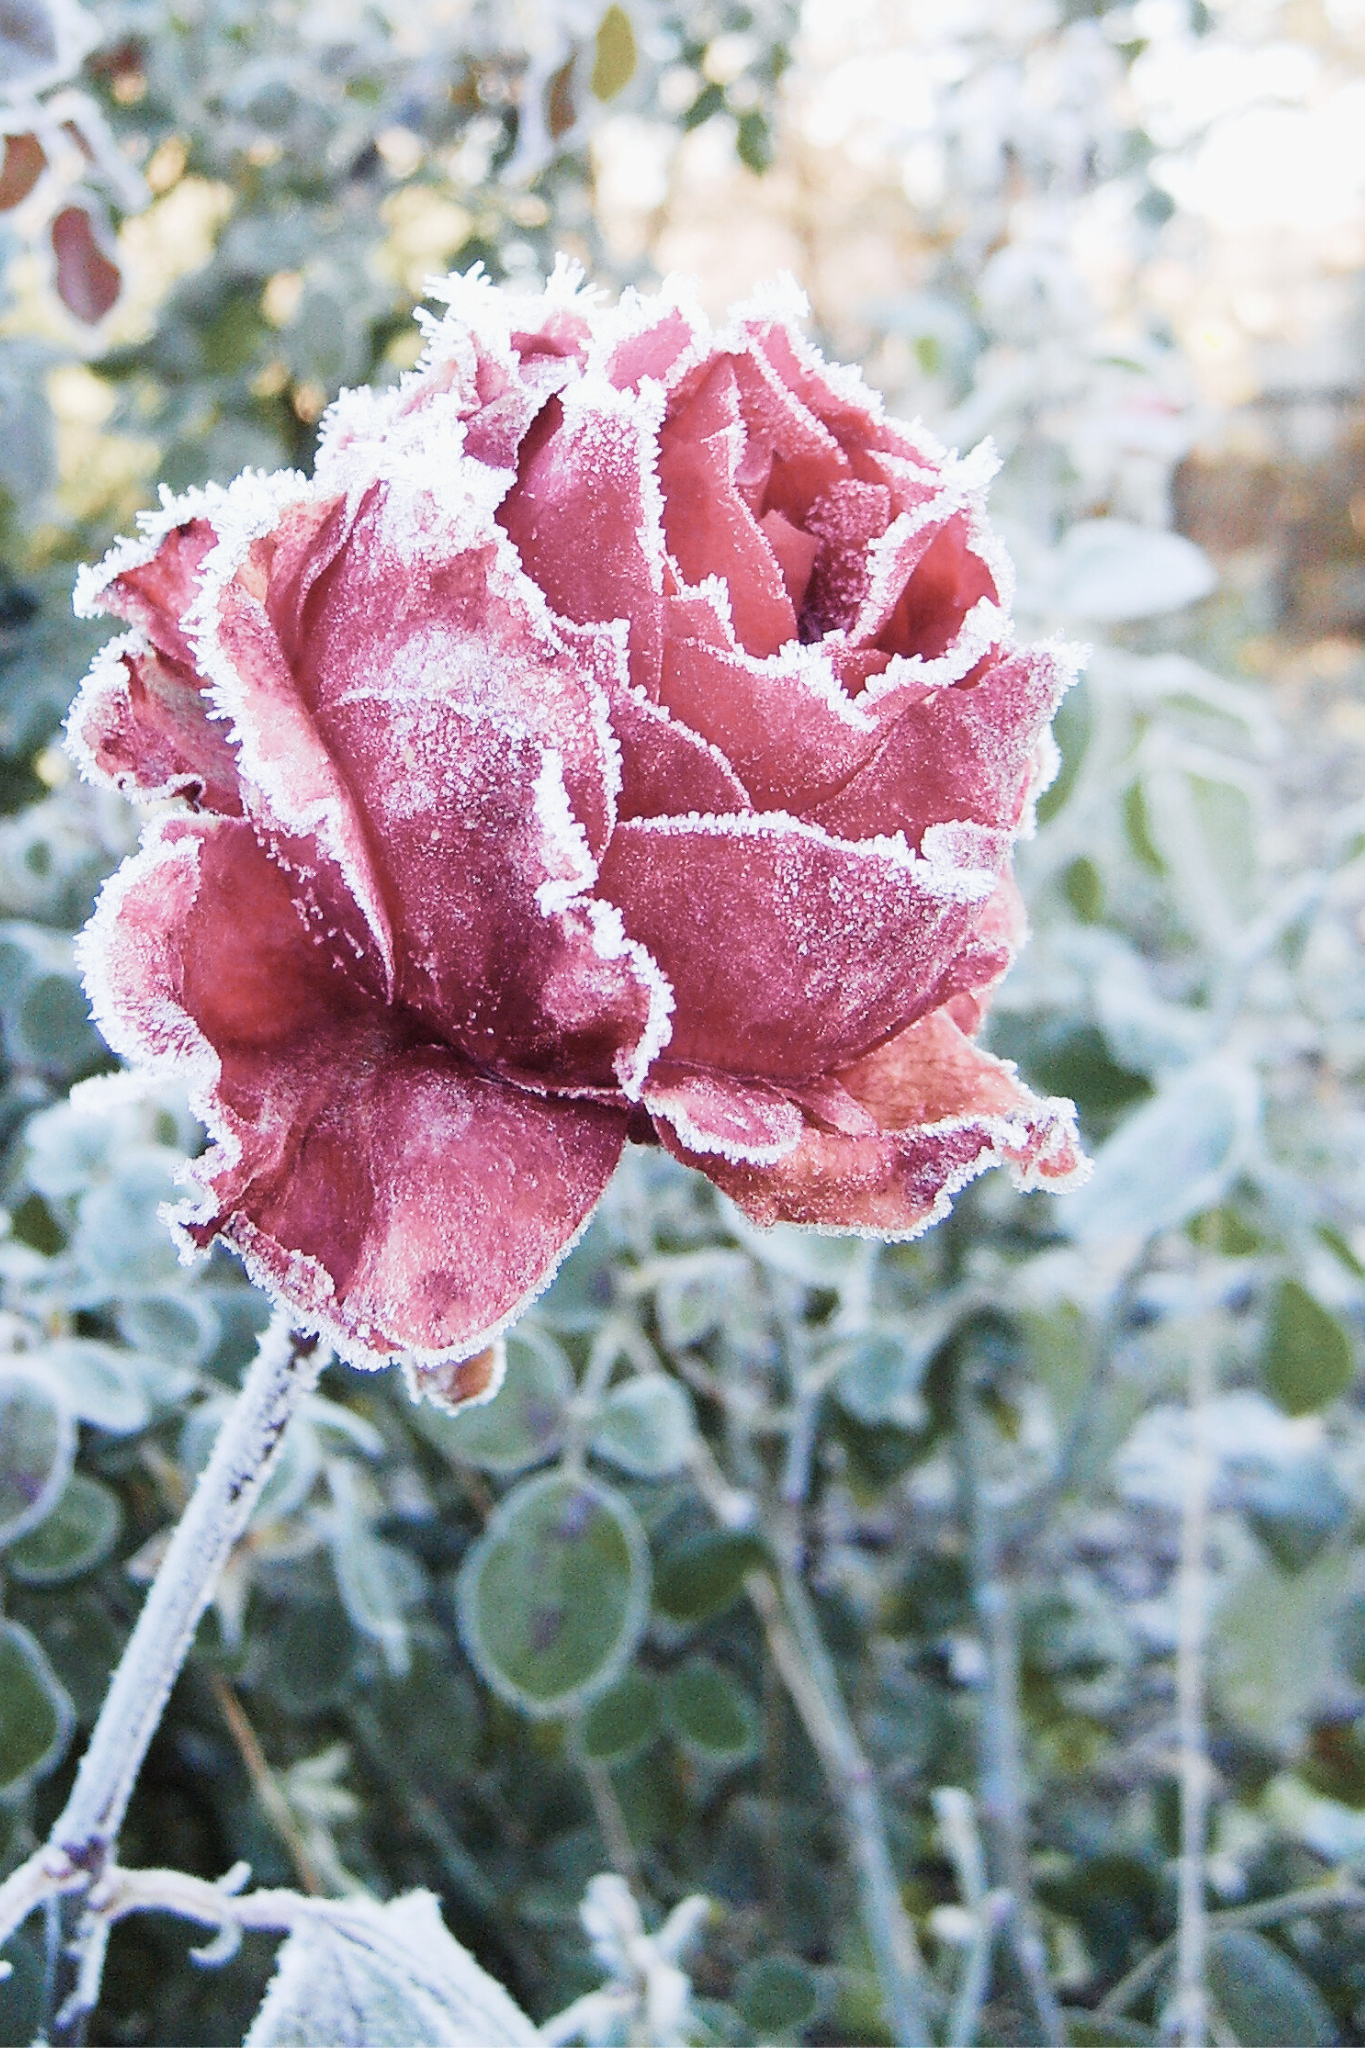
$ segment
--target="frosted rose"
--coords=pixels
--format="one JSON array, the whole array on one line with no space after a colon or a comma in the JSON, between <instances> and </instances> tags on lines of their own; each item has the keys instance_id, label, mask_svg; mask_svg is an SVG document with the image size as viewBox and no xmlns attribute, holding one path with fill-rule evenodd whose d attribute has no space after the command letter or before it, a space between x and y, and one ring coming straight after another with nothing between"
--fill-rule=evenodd
<instances>
[{"instance_id":1,"label":"frosted rose","mask_svg":"<svg viewBox=\"0 0 1365 2048\"><path fill-rule=\"evenodd\" d=\"M83 582L79 601L132 627L100 656L71 717L71 743L85 768L133 796L174 801L103 894L82 953L96 1015L116 1051L182 1071L214 1141L177 1227L194 1246L225 1238L257 1279L360 1364L400 1354L452 1396L477 1388L486 1368L459 1369L542 1288L598 1201L627 1138L658 1139L756 1218L906 1238L926 1227L974 1173L1005 1162L1021 1185L1064 1182L1079 1166L1070 1105L1036 1099L971 1037L1022 933L1008 857L1051 749L1046 724L1070 673L1060 653L1012 643L1006 562L982 518L987 467L890 420L853 371L829 368L796 332L791 297L756 300L716 334L678 289L601 311L562 273L536 302L456 278L421 365L394 393L347 393L329 415L314 476L257 476L173 503Z\"/></svg>"}]
</instances>

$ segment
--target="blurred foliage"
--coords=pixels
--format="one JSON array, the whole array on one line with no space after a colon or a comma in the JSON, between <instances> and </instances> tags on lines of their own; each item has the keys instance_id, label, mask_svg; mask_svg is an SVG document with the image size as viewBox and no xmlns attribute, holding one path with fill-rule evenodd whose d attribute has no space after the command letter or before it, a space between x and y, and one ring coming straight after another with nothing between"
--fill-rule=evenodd
<instances>
[{"instance_id":1,"label":"blurred foliage","mask_svg":"<svg viewBox=\"0 0 1365 2048\"><path fill-rule=\"evenodd\" d=\"M690 1934L691 2035L716 2042L888 2039L829 1784L774 1665L760 1592L784 1573L804 1584L841 1693L876 1771L899 1881L946 1999L959 1992L976 1926L971 1854L998 1885L1010 1845L936 1793L976 1789L1003 1728L1027 1792L1032 1873L1052 1975L1077 2042L1156 2039L1176 1910L1175 1561L1192 1449L1188 1364L1206 1346L1218 1383L1204 1420L1213 1467L1210 1906L1256 1910L1365 1861L1365 1236L1362 1232L1365 842L1358 809L1321 798L1322 737L1280 729L1260 686L1219 673L1235 628L1202 554L1163 526L1170 473L1188 441L1170 341L1149 332L1118 362L1042 212L1018 205L1018 183L1054 208L1115 187L1136 221L1160 225L1122 100L1131 11L1084 7L968 34L942 102L950 181L937 283L876 313L886 347L908 342L955 434L997 433L1024 629L1104 633L1057 726L1062 762L1020 866L1035 936L997 1000L991 1041L1043 1089L1075 1096L1098 1169L1086 1191L1061 1203L981 1184L929 1238L904 1248L755 1230L662 1153L635 1151L551 1292L510 1339L508 1381L493 1405L454 1419L411 1403L397 1378L331 1369L301 1416L174 1695L132 1809L124 1858L338 1894L432 1888L452 1930L540 2021L578 2001L590 2039L627 2027L641 1925L590 1881L611 1865L647 1899L659 1973ZM69 939L136 830L127 808L76 786L51 743L92 643L67 612L71 563L98 552L151 488L308 460L317 417L341 384L395 377L413 356L412 306L427 271L482 260L496 277L536 274L561 246L612 278L596 216L591 139L607 109L683 133L714 122L752 172L766 165L791 16L732 4L445 10L109 0L81 82L153 196L123 227L125 296L89 336L63 316L20 208L9 219L0 361L0 1125L8 1232L0 1242L0 1853L15 1862L54 1815L159 1551L266 1314L229 1257L182 1269L156 1214L198 1136L181 1103L117 1076L86 1020ZM1365 2038L1365 1915L1303 1906L1217 1927L1209 1980L1229 2040ZM221 1969L197 1968L177 1924L143 1916L114 1935L96 2037L125 2043L239 2041L272 1967L260 1936ZM28 1933L0 1990L0 2041L29 2041L42 2007L42 1954ZM1004 1954L987 1987L981 2040L1038 2039L1027 1988ZM1086 2014L1144 1959L1152 1965L1124 2020Z\"/></svg>"}]
</instances>

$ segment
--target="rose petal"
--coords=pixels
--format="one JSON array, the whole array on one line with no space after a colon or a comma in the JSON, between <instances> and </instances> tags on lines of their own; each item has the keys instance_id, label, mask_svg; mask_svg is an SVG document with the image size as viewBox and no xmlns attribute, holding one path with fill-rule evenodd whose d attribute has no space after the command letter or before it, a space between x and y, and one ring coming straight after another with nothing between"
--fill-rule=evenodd
<instances>
[{"instance_id":1,"label":"rose petal","mask_svg":"<svg viewBox=\"0 0 1365 2048\"><path fill-rule=\"evenodd\" d=\"M712 1154L688 1153L666 1125L660 1133L669 1149L705 1173L755 1221L766 1226L780 1221L900 1239L915 1237L946 1213L959 1189L990 1166L1004 1164L1019 1188L1076 1183L1088 1170L1079 1150L1071 1104L1037 1097L1020 1085L1010 1068L969 1043L941 1010L925 1018L840 1076L852 1094L883 1128L878 1136L853 1136L807 1127L797 1147L773 1165L733 1164Z\"/></svg>"},{"instance_id":2,"label":"rose petal","mask_svg":"<svg viewBox=\"0 0 1365 2048\"><path fill-rule=\"evenodd\" d=\"M736 479L746 441L734 368L730 358L721 358L683 408L666 422L659 440L659 474L664 496L664 528L669 550L683 578L694 585L715 573L727 582L734 629L740 643L752 653L765 656L796 637L796 619L777 557Z\"/></svg>"},{"instance_id":3,"label":"rose petal","mask_svg":"<svg viewBox=\"0 0 1365 2048\"><path fill-rule=\"evenodd\" d=\"M751 809L748 793L721 752L658 704L654 704L628 685L612 693L611 723L622 752L622 785L617 806L619 819L667 815L677 812L735 812Z\"/></svg>"},{"instance_id":4,"label":"rose petal","mask_svg":"<svg viewBox=\"0 0 1365 2048\"><path fill-rule=\"evenodd\" d=\"M759 807L804 814L839 789L873 753L880 737L878 721L852 704L819 651L792 647L767 660L695 639L669 636L665 643L660 699L671 713L721 751ZM672 805L675 811L693 808L691 802Z\"/></svg>"},{"instance_id":5,"label":"rose petal","mask_svg":"<svg viewBox=\"0 0 1365 2048\"><path fill-rule=\"evenodd\" d=\"M902 829L914 844L933 823L962 819L1010 832L1019 826L1031 782L1035 744L1074 673L1057 652L1032 648L997 663L975 682L917 692L906 702L880 747L837 793L813 809L816 821L840 836L855 838Z\"/></svg>"},{"instance_id":6,"label":"rose petal","mask_svg":"<svg viewBox=\"0 0 1365 2048\"><path fill-rule=\"evenodd\" d=\"M621 823L604 859L597 888L620 907L627 931L646 946L669 981L676 1002L669 1057L683 1063L774 1079L815 1077L878 1041L921 1011L993 885L1004 845L971 830L927 835L925 859L916 859L894 840L851 845L779 813L731 817L654 819Z\"/></svg>"},{"instance_id":7,"label":"rose petal","mask_svg":"<svg viewBox=\"0 0 1365 2048\"><path fill-rule=\"evenodd\" d=\"M194 805L237 816L241 810L236 762L224 724L211 720L199 676L168 657L158 655L135 634L110 642L96 658L66 721L69 745L89 779L105 781L130 798L145 800L181 798Z\"/></svg>"},{"instance_id":8,"label":"rose petal","mask_svg":"<svg viewBox=\"0 0 1365 2048\"><path fill-rule=\"evenodd\" d=\"M480 1064L552 1085L635 1087L667 1032L668 992L652 961L625 936L614 910L594 898L595 854L610 830L619 765L594 667L609 679L600 646L586 647L579 627L558 635L500 532L465 509L469 538L396 484L370 492L357 513L345 549L314 586L296 659L298 696L312 706L323 756L344 787L359 793L380 894L393 919L398 994ZM407 595L397 612L387 598L396 586Z\"/></svg>"},{"instance_id":9,"label":"rose petal","mask_svg":"<svg viewBox=\"0 0 1365 2048\"><path fill-rule=\"evenodd\" d=\"M651 697L657 696L663 581L662 509L653 464L656 408L619 393L603 379L583 379L546 408L522 448L517 480L497 515L518 549L523 565L557 613L580 624L621 619L628 622L631 678Z\"/></svg>"},{"instance_id":10,"label":"rose petal","mask_svg":"<svg viewBox=\"0 0 1365 2048\"><path fill-rule=\"evenodd\" d=\"M600 1196L623 1145L627 1112L598 1103L545 1100L472 1072L456 1054L414 1038L411 1022L366 1002L303 933L287 881L242 823L174 820L108 886L82 944L82 958L100 1024L114 1047L132 1060L169 1062L187 1077L216 1145L195 1167L205 1198L179 1219L188 1238L203 1245L220 1233L241 1251L253 1276L323 1332L356 1364L380 1364L397 1351L430 1363L472 1355L543 1286Z\"/></svg>"},{"instance_id":11,"label":"rose petal","mask_svg":"<svg viewBox=\"0 0 1365 2048\"><path fill-rule=\"evenodd\" d=\"M687 1069L662 1060L653 1067L641 1099L653 1118L668 1125L688 1152L715 1153L733 1162L772 1163L789 1153L799 1141L804 1127L801 1112L789 1098L768 1084L707 1070Z\"/></svg>"},{"instance_id":12,"label":"rose petal","mask_svg":"<svg viewBox=\"0 0 1365 2048\"><path fill-rule=\"evenodd\" d=\"M198 597L200 573L207 556L217 542L216 530L206 517L191 517L165 531L153 547L131 551L145 558L131 560L101 581L97 578L93 601L96 607L141 628L156 649L191 671L195 665L195 650L184 629L184 620ZM113 560L116 566L122 550L115 549Z\"/></svg>"}]
</instances>

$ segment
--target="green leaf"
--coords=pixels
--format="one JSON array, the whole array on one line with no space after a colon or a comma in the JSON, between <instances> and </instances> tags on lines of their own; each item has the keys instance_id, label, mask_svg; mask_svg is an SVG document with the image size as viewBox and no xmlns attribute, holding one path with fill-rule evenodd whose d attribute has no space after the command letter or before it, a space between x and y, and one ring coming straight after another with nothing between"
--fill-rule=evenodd
<instances>
[{"instance_id":1,"label":"green leaf","mask_svg":"<svg viewBox=\"0 0 1365 2048\"><path fill-rule=\"evenodd\" d=\"M562 1446L569 1407L574 1391L573 1371L564 1352L554 1340L532 1326L523 1325L506 1338L506 1372L494 1399L451 1414L423 1401L415 1405L411 1419L427 1440L450 1459L499 1474L513 1475L556 1455Z\"/></svg>"},{"instance_id":2,"label":"green leaf","mask_svg":"<svg viewBox=\"0 0 1365 2048\"><path fill-rule=\"evenodd\" d=\"M669 1725L682 1742L709 1761L733 1764L751 1757L757 1748L758 1714L747 1692L727 1671L704 1659L691 1660L669 1676L664 1687Z\"/></svg>"},{"instance_id":3,"label":"green leaf","mask_svg":"<svg viewBox=\"0 0 1365 2048\"><path fill-rule=\"evenodd\" d=\"M1069 2048L1146 2048L1157 2041L1157 2036L1150 2028L1120 2016L1100 2017L1089 2010L1064 2010Z\"/></svg>"},{"instance_id":4,"label":"green leaf","mask_svg":"<svg viewBox=\"0 0 1365 2048\"><path fill-rule=\"evenodd\" d=\"M328 1711L343 1698L355 1669L356 1639L345 1610L338 1600L294 1598L264 1633L261 1682L284 1713L306 1717Z\"/></svg>"},{"instance_id":5,"label":"green leaf","mask_svg":"<svg viewBox=\"0 0 1365 2048\"><path fill-rule=\"evenodd\" d=\"M1275 1945L1253 1930L1232 1928L1210 1934L1207 1963L1208 1990L1215 2007L1242 2048L1282 2048L1290 2042L1297 2048L1329 2048L1339 2040L1332 2014L1316 1985Z\"/></svg>"},{"instance_id":6,"label":"green leaf","mask_svg":"<svg viewBox=\"0 0 1365 2048\"><path fill-rule=\"evenodd\" d=\"M57 1585L79 1578L105 1561L117 1542L122 1529L122 1508L118 1495L98 1480L76 1471L49 1516L12 1547L7 1562L16 1579L35 1585Z\"/></svg>"},{"instance_id":7,"label":"green leaf","mask_svg":"<svg viewBox=\"0 0 1365 2048\"><path fill-rule=\"evenodd\" d=\"M636 40L630 18L622 6L614 4L607 8L598 26L595 41L591 89L600 101L609 101L623 90L634 74L637 64Z\"/></svg>"},{"instance_id":8,"label":"green leaf","mask_svg":"<svg viewBox=\"0 0 1365 2048\"><path fill-rule=\"evenodd\" d=\"M16 1622L0 1622L0 1795L7 1795L30 1779L51 1770L66 1749L74 1724L74 1709L33 1634Z\"/></svg>"},{"instance_id":9,"label":"green leaf","mask_svg":"<svg viewBox=\"0 0 1365 2048\"><path fill-rule=\"evenodd\" d=\"M1283 1571L1302 1571L1344 1527L1350 1518L1352 1502L1326 1461L1318 1456L1311 1456L1267 1469L1245 1482L1240 1492L1251 1527Z\"/></svg>"},{"instance_id":10,"label":"green leaf","mask_svg":"<svg viewBox=\"0 0 1365 2048\"><path fill-rule=\"evenodd\" d=\"M671 1547L657 1563L654 1580L654 1605L659 1613L679 1623L699 1623L724 1611L741 1594L746 1573L765 1564L766 1553L759 1537L748 1531L710 1531Z\"/></svg>"},{"instance_id":11,"label":"green leaf","mask_svg":"<svg viewBox=\"0 0 1365 2048\"><path fill-rule=\"evenodd\" d=\"M1101 920L1104 912L1106 891L1102 874L1096 863L1089 856L1078 856L1070 862L1061 877L1062 892L1078 918L1087 923L1094 923Z\"/></svg>"},{"instance_id":12,"label":"green leaf","mask_svg":"<svg viewBox=\"0 0 1365 2048\"><path fill-rule=\"evenodd\" d=\"M1148 1236L1176 1225L1220 1199L1236 1171L1242 1144L1257 1115L1255 1081L1249 1071L1220 1057L1181 1070L1127 1120L1098 1153L1091 1182L1057 1204L1058 1225L1082 1243L1098 1243L1111 1238Z\"/></svg>"},{"instance_id":13,"label":"green leaf","mask_svg":"<svg viewBox=\"0 0 1365 2048\"><path fill-rule=\"evenodd\" d=\"M734 2002L749 2027L765 2042L789 2036L812 2020L821 2006L821 1981L815 1969L797 1957L774 1954L751 1961L741 1971L735 1987Z\"/></svg>"},{"instance_id":14,"label":"green leaf","mask_svg":"<svg viewBox=\"0 0 1365 2048\"><path fill-rule=\"evenodd\" d=\"M1339 1610L1354 1571L1351 1553L1340 1547L1332 1547L1291 1578L1269 1561L1251 1566L1233 1586L1216 1611L1212 1633L1214 1689L1225 1716L1260 1740L1274 1746L1294 1740L1331 1671L1330 1649Z\"/></svg>"},{"instance_id":15,"label":"green leaf","mask_svg":"<svg viewBox=\"0 0 1365 2048\"><path fill-rule=\"evenodd\" d=\"M1295 1279L1282 1279L1272 1300L1261 1367L1268 1389L1280 1407L1293 1417L1310 1413L1327 1406L1345 1391L1355 1374L1351 1342L1342 1324Z\"/></svg>"},{"instance_id":16,"label":"green leaf","mask_svg":"<svg viewBox=\"0 0 1365 2048\"><path fill-rule=\"evenodd\" d=\"M1053 781L1038 799L1037 814L1040 824L1045 824L1063 808L1075 784L1090 741L1093 714L1087 685L1082 682L1072 687L1063 699L1053 719L1053 735L1061 753L1060 767Z\"/></svg>"},{"instance_id":17,"label":"green leaf","mask_svg":"<svg viewBox=\"0 0 1365 2048\"><path fill-rule=\"evenodd\" d=\"M761 108L751 108L742 113L737 124L736 150L741 162L751 171L760 175L771 166L773 155L772 139L768 119Z\"/></svg>"},{"instance_id":18,"label":"green leaf","mask_svg":"<svg viewBox=\"0 0 1365 2048\"><path fill-rule=\"evenodd\" d=\"M948 1332L951 1323L941 1312L927 1314L904 1327L871 1329L838 1341L821 1354L821 1363L835 1368L832 1390L841 1407L858 1421L873 1427L886 1423L913 1430L923 1423L926 1408L919 1391L928 1363Z\"/></svg>"},{"instance_id":19,"label":"green leaf","mask_svg":"<svg viewBox=\"0 0 1365 2048\"><path fill-rule=\"evenodd\" d=\"M611 1391L601 1404L591 1446L595 1453L634 1478L657 1479L673 1474L685 1464L694 1436L694 1415L686 1390L667 1375L651 1373L627 1382Z\"/></svg>"},{"instance_id":20,"label":"green leaf","mask_svg":"<svg viewBox=\"0 0 1365 2048\"><path fill-rule=\"evenodd\" d=\"M447 1932L434 1897L420 1891L380 1906L364 1898L310 1903L280 1951L274 1977L243 2048L368 2048L519 2048L537 2048L539 2033L506 1993Z\"/></svg>"},{"instance_id":21,"label":"green leaf","mask_svg":"<svg viewBox=\"0 0 1365 2048\"><path fill-rule=\"evenodd\" d=\"M615 1763L624 1761L642 1751L657 1736L661 1723L658 1683L651 1674L635 1667L589 1704L580 1722L580 1737L585 1754L595 1761Z\"/></svg>"},{"instance_id":22,"label":"green leaf","mask_svg":"<svg viewBox=\"0 0 1365 2048\"><path fill-rule=\"evenodd\" d=\"M552 1472L522 1483L502 1503L462 1565L456 1586L461 1634L468 1654L492 1688L525 1712L537 1716L560 1715L582 1705L611 1685L635 1651L647 1619L650 1576L648 1550L638 1518L625 1500L590 1478Z\"/></svg>"},{"instance_id":23,"label":"green leaf","mask_svg":"<svg viewBox=\"0 0 1365 2048\"><path fill-rule=\"evenodd\" d=\"M150 1405L138 1379L135 1359L112 1346L92 1339L71 1337L56 1340L39 1354L43 1364L61 1386L64 1399L78 1419L111 1435L129 1435L145 1427L150 1418Z\"/></svg>"},{"instance_id":24,"label":"green leaf","mask_svg":"<svg viewBox=\"0 0 1365 2048\"><path fill-rule=\"evenodd\" d=\"M9 1544L46 1519L67 1485L74 1461L76 1428L72 1413L46 1378L16 1366L0 1372L0 1544Z\"/></svg>"}]
</instances>

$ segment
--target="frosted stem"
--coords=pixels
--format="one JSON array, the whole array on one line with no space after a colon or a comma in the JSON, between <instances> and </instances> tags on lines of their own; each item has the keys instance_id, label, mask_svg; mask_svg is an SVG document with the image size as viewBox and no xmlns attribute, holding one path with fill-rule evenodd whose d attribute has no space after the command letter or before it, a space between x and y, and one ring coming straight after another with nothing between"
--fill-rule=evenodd
<instances>
[{"instance_id":1,"label":"frosted stem","mask_svg":"<svg viewBox=\"0 0 1365 2048\"><path fill-rule=\"evenodd\" d=\"M1162 2031L1188 2048L1206 2048L1210 2020L1206 1979L1207 1917L1205 1898L1205 1858L1210 1777L1204 1716L1207 1521L1210 1472L1206 1412L1212 1389L1211 1347L1206 1332L1199 1331L1191 1347L1189 1393L1191 1443L1189 1472L1183 1505L1178 1593L1177 1693L1180 1797L1180 1854L1175 1993Z\"/></svg>"},{"instance_id":2,"label":"frosted stem","mask_svg":"<svg viewBox=\"0 0 1365 2048\"><path fill-rule=\"evenodd\" d=\"M119 1830L141 1765L203 1613L230 1554L244 1532L288 1420L302 1396L314 1388L322 1366L316 1339L294 1336L279 1315L268 1328L183 1517L176 1528L104 1702L67 1803L49 1840L75 1866L96 1870Z\"/></svg>"},{"instance_id":3,"label":"frosted stem","mask_svg":"<svg viewBox=\"0 0 1365 2048\"><path fill-rule=\"evenodd\" d=\"M167 1550L112 1681L68 1800L45 1845L0 1887L0 1945L45 1897L86 1892L107 1864L146 1752L223 1567L245 1528L267 1477L286 1424L299 1401L316 1383L324 1359L315 1339L293 1335L278 1315L260 1340L259 1349ZM90 1997L89 1972L80 1970L80 1957L66 1957L67 1988L57 2026L58 2037L78 2038Z\"/></svg>"}]
</instances>

